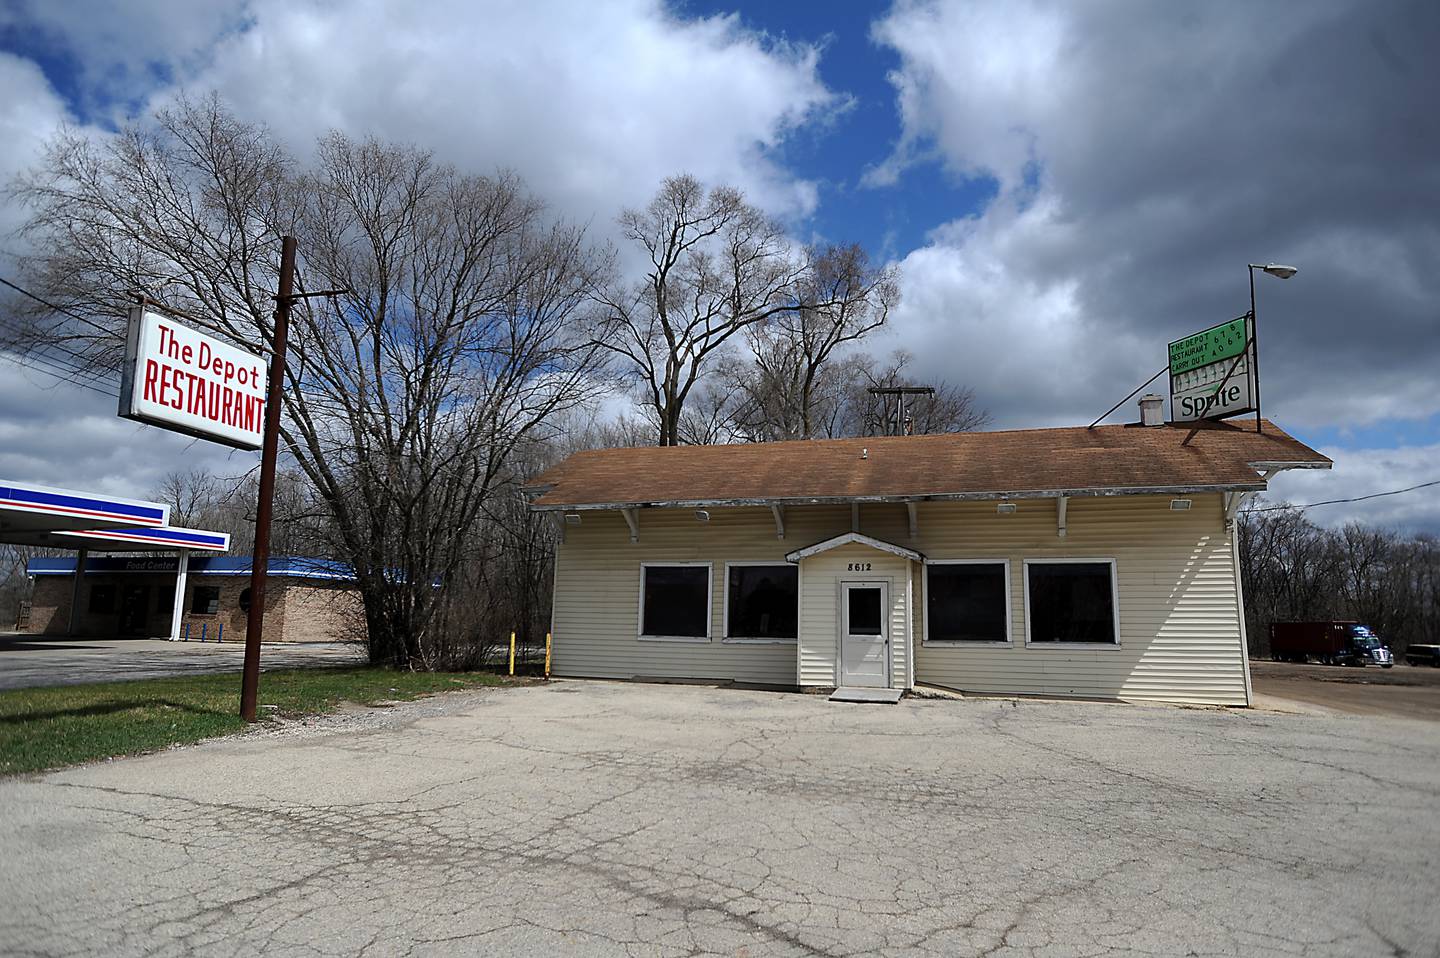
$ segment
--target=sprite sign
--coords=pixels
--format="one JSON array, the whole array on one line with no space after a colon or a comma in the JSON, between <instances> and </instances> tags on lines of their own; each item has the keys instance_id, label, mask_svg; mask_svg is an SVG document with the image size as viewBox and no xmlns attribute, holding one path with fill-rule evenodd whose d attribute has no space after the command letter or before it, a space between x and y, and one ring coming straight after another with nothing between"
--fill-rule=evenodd
<instances>
[{"instance_id":1,"label":"sprite sign","mask_svg":"<svg viewBox=\"0 0 1440 958\"><path fill-rule=\"evenodd\" d=\"M1169 343L1169 370L1171 385L1171 418L1175 422L1224 418L1254 410L1256 364L1253 352L1246 354L1249 338L1248 317L1241 317Z\"/></svg>"}]
</instances>

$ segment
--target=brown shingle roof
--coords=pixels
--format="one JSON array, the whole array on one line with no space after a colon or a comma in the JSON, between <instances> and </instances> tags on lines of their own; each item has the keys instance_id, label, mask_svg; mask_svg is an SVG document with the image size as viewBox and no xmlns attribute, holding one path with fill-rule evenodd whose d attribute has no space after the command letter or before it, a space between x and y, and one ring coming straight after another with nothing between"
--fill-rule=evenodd
<instances>
[{"instance_id":1,"label":"brown shingle roof","mask_svg":"<svg viewBox=\"0 0 1440 958\"><path fill-rule=\"evenodd\" d=\"M1264 432L1256 434L1252 420L1241 423L1206 423L1186 445L1190 426L1143 427L1136 425L1064 428L706 446L616 448L578 452L532 481L533 506L544 509L673 504L691 506L744 503L837 501L918 498L963 498L1262 489L1257 464L1276 463L1328 469L1332 461L1266 422Z\"/></svg>"}]
</instances>

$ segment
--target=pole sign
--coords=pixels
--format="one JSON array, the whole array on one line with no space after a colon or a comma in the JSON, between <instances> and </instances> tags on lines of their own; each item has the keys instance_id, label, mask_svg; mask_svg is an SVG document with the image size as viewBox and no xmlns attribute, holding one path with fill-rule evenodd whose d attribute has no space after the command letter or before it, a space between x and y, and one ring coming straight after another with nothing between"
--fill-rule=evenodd
<instances>
[{"instance_id":1,"label":"pole sign","mask_svg":"<svg viewBox=\"0 0 1440 958\"><path fill-rule=\"evenodd\" d=\"M262 447L266 398L266 362L259 356L188 327L164 315L135 307L130 313L118 415L249 451Z\"/></svg>"},{"instance_id":2,"label":"pole sign","mask_svg":"<svg viewBox=\"0 0 1440 958\"><path fill-rule=\"evenodd\" d=\"M1172 421L1178 422L1205 419L1219 419L1254 411L1256 359L1250 340L1248 318L1241 317L1168 344Z\"/></svg>"}]
</instances>

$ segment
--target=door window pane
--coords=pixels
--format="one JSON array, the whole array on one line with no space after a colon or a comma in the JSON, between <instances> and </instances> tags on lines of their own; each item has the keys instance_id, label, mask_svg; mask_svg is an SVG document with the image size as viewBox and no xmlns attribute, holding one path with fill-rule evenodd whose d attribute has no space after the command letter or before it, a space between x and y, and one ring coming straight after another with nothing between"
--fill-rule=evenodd
<instances>
[{"instance_id":1,"label":"door window pane","mask_svg":"<svg viewBox=\"0 0 1440 958\"><path fill-rule=\"evenodd\" d=\"M1115 628L1115 599L1112 588L1111 566L1107 563L1032 563L1027 566L1029 602L1029 637L1032 642L1118 643Z\"/></svg>"},{"instance_id":2,"label":"door window pane","mask_svg":"<svg viewBox=\"0 0 1440 958\"><path fill-rule=\"evenodd\" d=\"M90 587L88 612L96 614L109 614L114 611L115 603L115 587L111 584L97 584Z\"/></svg>"},{"instance_id":3,"label":"door window pane","mask_svg":"<svg viewBox=\"0 0 1440 958\"><path fill-rule=\"evenodd\" d=\"M1007 597L1005 587L1005 564L999 562L979 564L941 563L927 565L927 593L928 639L932 641L977 641L1000 642L1008 641L1006 619Z\"/></svg>"},{"instance_id":4,"label":"door window pane","mask_svg":"<svg viewBox=\"0 0 1440 958\"><path fill-rule=\"evenodd\" d=\"M848 588L848 627L850 635L882 635L881 625L882 617L881 589L872 587Z\"/></svg>"},{"instance_id":5,"label":"door window pane","mask_svg":"<svg viewBox=\"0 0 1440 958\"><path fill-rule=\"evenodd\" d=\"M798 603L798 567L789 564L777 566L731 566L728 575L728 637L796 639L797 635Z\"/></svg>"},{"instance_id":6,"label":"door window pane","mask_svg":"<svg viewBox=\"0 0 1440 958\"><path fill-rule=\"evenodd\" d=\"M641 634L648 636L673 637L708 637L709 596L709 566L645 566L643 572L643 610Z\"/></svg>"}]
</instances>

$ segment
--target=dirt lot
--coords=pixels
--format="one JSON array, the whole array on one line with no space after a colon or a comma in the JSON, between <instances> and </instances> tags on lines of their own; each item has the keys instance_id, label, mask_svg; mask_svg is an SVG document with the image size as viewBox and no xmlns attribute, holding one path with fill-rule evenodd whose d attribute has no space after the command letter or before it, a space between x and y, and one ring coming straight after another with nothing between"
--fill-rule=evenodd
<instances>
[{"instance_id":1,"label":"dirt lot","mask_svg":"<svg viewBox=\"0 0 1440 958\"><path fill-rule=\"evenodd\" d=\"M1279 698L1334 710L1346 714L1397 717L1440 721L1440 669L1397 664L1394 668L1303 665L1252 660L1252 684L1257 695Z\"/></svg>"}]
</instances>

